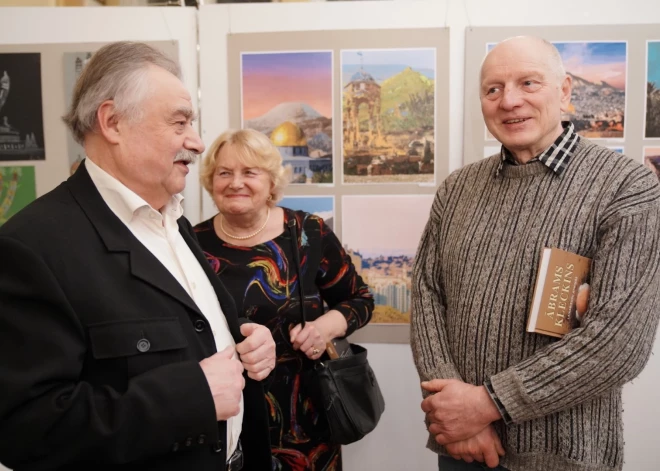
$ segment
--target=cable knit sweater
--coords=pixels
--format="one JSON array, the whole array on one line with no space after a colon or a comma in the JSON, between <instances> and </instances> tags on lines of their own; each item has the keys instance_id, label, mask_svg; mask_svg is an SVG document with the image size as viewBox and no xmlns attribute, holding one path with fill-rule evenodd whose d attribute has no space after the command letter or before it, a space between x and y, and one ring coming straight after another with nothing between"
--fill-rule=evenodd
<instances>
[{"instance_id":1,"label":"cable knit sweater","mask_svg":"<svg viewBox=\"0 0 660 471\"><path fill-rule=\"evenodd\" d=\"M421 379L456 378L478 386L488 379L512 420L506 424L501 420L494 424L507 453L500 464L513 471L582 471L621 470L623 463L622 385L640 373L650 356L660 312L660 186L649 170L631 159L581 139L564 173L557 175L539 161L520 166L504 165L498 175L499 154L456 171L439 187L417 255L413 271L411 342L414 359ZM541 249L547 245L592 258L590 306L582 325L562 339L525 332ZM427 447L444 454L443 449L430 437Z\"/></svg>"}]
</instances>

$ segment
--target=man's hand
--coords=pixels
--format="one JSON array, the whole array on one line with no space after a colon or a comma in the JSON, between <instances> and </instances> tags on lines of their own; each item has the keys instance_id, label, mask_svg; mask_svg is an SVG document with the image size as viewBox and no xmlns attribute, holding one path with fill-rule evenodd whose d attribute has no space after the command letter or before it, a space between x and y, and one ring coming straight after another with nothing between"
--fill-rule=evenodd
<instances>
[{"instance_id":1,"label":"man's hand","mask_svg":"<svg viewBox=\"0 0 660 471\"><path fill-rule=\"evenodd\" d=\"M225 420L238 414L240 410L240 402L242 395L242 391L245 385L245 380L242 375L244 369L241 363L236 357L234 347L228 346L223 350L201 361L200 365L205 375L210 387L214 402L216 411L216 417L218 421Z\"/></svg>"},{"instance_id":2,"label":"man's hand","mask_svg":"<svg viewBox=\"0 0 660 471\"><path fill-rule=\"evenodd\" d=\"M483 386L474 386L455 379L436 379L431 381L422 382L421 386L427 391L434 393L422 401L421 408L425 412L429 426L429 432L433 434L437 442L442 445L446 445L473 437L482 431L492 422L501 418L499 413L489 394Z\"/></svg>"},{"instance_id":3,"label":"man's hand","mask_svg":"<svg viewBox=\"0 0 660 471\"><path fill-rule=\"evenodd\" d=\"M242 364L251 379L259 381L267 377L270 372L275 368L276 356L276 347L271 333L269 329L262 325L254 323L246 323L240 326L241 333L247 338L236 346L236 350L240 357Z\"/></svg>"},{"instance_id":4,"label":"man's hand","mask_svg":"<svg viewBox=\"0 0 660 471\"><path fill-rule=\"evenodd\" d=\"M480 462L484 462L488 467L493 468L498 467L500 457L505 456L505 451L497 434L491 424L476 435L466 440L461 441L444 445L447 451L454 459L460 459L469 463L475 460Z\"/></svg>"},{"instance_id":5,"label":"man's hand","mask_svg":"<svg viewBox=\"0 0 660 471\"><path fill-rule=\"evenodd\" d=\"M590 292L590 285L585 283L578 288L578 291L576 297L576 316L578 321L582 322L584 316L588 309L589 300Z\"/></svg>"}]
</instances>

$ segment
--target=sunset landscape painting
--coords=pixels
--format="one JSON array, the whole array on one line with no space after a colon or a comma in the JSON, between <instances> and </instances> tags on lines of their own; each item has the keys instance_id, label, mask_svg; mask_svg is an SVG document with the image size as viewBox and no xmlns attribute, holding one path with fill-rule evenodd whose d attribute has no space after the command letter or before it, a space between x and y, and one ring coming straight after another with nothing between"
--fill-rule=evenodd
<instances>
[{"instance_id":1,"label":"sunset landscape painting","mask_svg":"<svg viewBox=\"0 0 660 471\"><path fill-rule=\"evenodd\" d=\"M586 137L607 139L624 137L624 129L626 100L627 42L554 42L561 55L566 71L572 78L572 94L570 107L563 119L572 121L578 133Z\"/></svg>"},{"instance_id":2,"label":"sunset landscape painting","mask_svg":"<svg viewBox=\"0 0 660 471\"><path fill-rule=\"evenodd\" d=\"M333 153L332 116L332 66L333 60L332 51L296 51L286 52L241 53L241 109L242 127L257 130L267 135L283 156L284 165L292 168L292 183L332 183L332 157Z\"/></svg>"}]
</instances>

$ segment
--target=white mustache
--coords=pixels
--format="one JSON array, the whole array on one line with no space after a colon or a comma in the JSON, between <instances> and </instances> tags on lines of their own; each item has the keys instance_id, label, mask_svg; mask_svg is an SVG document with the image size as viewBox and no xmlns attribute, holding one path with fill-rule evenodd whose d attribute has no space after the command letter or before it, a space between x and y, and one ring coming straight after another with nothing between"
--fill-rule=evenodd
<instances>
[{"instance_id":1,"label":"white mustache","mask_svg":"<svg viewBox=\"0 0 660 471\"><path fill-rule=\"evenodd\" d=\"M180 150L176 155L174 160L175 164L177 162L183 161L188 164L193 163L195 162L198 156L198 155L191 151L187 150Z\"/></svg>"}]
</instances>

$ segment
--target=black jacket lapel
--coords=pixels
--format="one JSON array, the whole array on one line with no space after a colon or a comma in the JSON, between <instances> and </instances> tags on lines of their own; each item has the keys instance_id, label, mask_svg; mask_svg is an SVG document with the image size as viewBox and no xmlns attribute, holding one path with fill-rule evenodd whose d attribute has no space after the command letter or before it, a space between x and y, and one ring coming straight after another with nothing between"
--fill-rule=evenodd
<instances>
[{"instance_id":1,"label":"black jacket lapel","mask_svg":"<svg viewBox=\"0 0 660 471\"><path fill-rule=\"evenodd\" d=\"M104 201L91 179L87 171L83 161L73 176L68 179L66 183L71 193L84 212L104 243L109 252L129 252L131 274L180 302L187 307L201 315L200 310L185 290L166 268L132 233L111 210Z\"/></svg>"},{"instance_id":2,"label":"black jacket lapel","mask_svg":"<svg viewBox=\"0 0 660 471\"><path fill-rule=\"evenodd\" d=\"M231 333L236 343L240 342L245 338L240 332L240 328L239 315L233 298L218 277L213 271L201 248L198 243L193 230L186 218L180 217L178 221L180 232L183 238L200 264L211 283L218 298L222 310L226 318Z\"/></svg>"}]
</instances>

